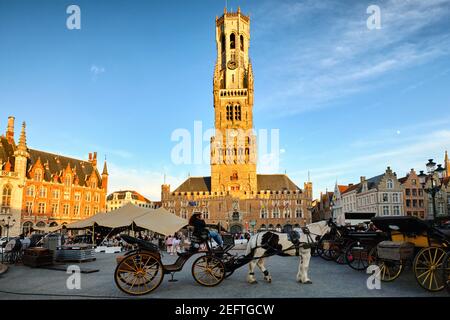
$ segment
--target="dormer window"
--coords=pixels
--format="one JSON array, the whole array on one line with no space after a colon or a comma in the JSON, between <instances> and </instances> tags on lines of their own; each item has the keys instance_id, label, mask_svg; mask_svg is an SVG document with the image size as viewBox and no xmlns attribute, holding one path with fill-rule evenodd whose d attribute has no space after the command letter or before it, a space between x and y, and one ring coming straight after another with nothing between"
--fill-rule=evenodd
<instances>
[{"instance_id":1,"label":"dormer window","mask_svg":"<svg viewBox=\"0 0 450 320\"><path fill-rule=\"evenodd\" d=\"M34 175L34 180L37 181L42 181L42 170L40 169L36 169Z\"/></svg>"},{"instance_id":2,"label":"dormer window","mask_svg":"<svg viewBox=\"0 0 450 320\"><path fill-rule=\"evenodd\" d=\"M71 175L67 175L65 178L65 185L66 187L70 187L72 183L72 179Z\"/></svg>"},{"instance_id":3,"label":"dormer window","mask_svg":"<svg viewBox=\"0 0 450 320\"><path fill-rule=\"evenodd\" d=\"M393 189L393 180L392 179L388 179L387 182L387 189Z\"/></svg>"}]
</instances>

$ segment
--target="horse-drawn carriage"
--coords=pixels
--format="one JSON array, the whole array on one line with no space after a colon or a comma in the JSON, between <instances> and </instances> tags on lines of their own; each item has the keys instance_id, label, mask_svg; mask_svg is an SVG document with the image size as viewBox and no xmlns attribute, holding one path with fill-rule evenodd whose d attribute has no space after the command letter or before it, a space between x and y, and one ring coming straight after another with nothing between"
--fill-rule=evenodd
<instances>
[{"instance_id":1,"label":"horse-drawn carriage","mask_svg":"<svg viewBox=\"0 0 450 320\"><path fill-rule=\"evenodd\" d=\"M158 288L166 274L172 275L172 281L174 273L181 271L188 260L195 255L200 254L192 263L191 273L196 282L203 286L212 287L219 284L237 269L249 263L249 275L253 275L253 269L258 261L257 265L263 271L266 281L271 281L270 275L264 266L263 258L275 255L300 255L302 263L297 277L299 282L310 283L307 273L312 242L314 241L312 236L319 238L329 230L325 221L310 225L311 231L305 227L302 234L298 234L294 231L288 235L269 231L264 231L253 236L250 240L244 255L238 255L230 252L234 245L234 239L232 235L222 235L224 243L222 248L213 247L213 241L207 233L199 235L190 234L191 245L190 249L183 253L179 253L176 261L172 264L163 264L158 246L148 242L126 235L121 235L122 240L134 246L133 250L128 251L124 256L119 258L114 275L115 282L121 291L131 295L143 295L151 292ZM309 255L304 259L302 253L307 251Z\"/></svg>"},{"instance_id":2,"label":"horse-drawn carriage","mask_svg":"<svg viewBox=\"0 0 450 320\"><path fill-rule=\"evenodd\" d=\"M339 264L348 264L352 269L359 270L365 270L371 262L376 252L376 247L379 242L386 239L386 235L381 232L377 232L371 228L369 220L358 224L353 225L339 226L330 219L329 224L331 228L330 232L320 239L318 246L318 254L324 259L330 261L334 261Z\"/></svg>"},{"instance_id":3,"label":"horse-drawn carriage","mask_svg":"<svg viewBox=\"0 0 450 320\"><path fill-rule=\"evenodd\" d=\"M378 244L377 251L377 256L374 262L379 268L379 273L381 281L392 281L399 277L406 265L412 265L415 277L420 286L430 291L439 291L443 289L448 282L450 278L448 258L446 258L450 250L450 235L449 230L443 230L438 227L433 226L431 222L427 222L411 216L406 216L402 217L376 217L371 220L377 228L388 234L389 241L384 241Z\"/></svg>"}]
</instances>

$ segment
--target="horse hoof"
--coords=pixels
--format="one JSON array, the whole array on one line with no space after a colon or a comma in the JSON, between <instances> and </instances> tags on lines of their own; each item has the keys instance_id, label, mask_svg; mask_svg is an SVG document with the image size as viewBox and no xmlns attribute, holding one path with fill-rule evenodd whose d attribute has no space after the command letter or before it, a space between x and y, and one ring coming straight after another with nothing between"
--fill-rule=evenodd
<instances>
[{"instance_id":1,"label":"horse hoof","mask_svg":"<svg viewBox=\"0 0 450 320\"><path fill-rule=\"evenodd\" d=\"M310 280L308 280L303 283L305 284L312 284L312 281Z\"/></svg>"}]
</instances>

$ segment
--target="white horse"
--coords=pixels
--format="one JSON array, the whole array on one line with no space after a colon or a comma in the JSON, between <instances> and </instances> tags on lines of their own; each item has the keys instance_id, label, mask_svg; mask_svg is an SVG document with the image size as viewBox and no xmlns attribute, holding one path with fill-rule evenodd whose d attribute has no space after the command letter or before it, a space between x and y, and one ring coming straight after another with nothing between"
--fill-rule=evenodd
<instances>
[{"instance_id":1,"label":"white horse","mask_svg":"<svg viewBox=\"0 0 450 320\"><path fill-rule=\"evenodd\" d=\"M270 231L259 232L251 237L247 245L246 258L252 259L249 263L249 272L247 278L248 283L257 283L254 273L256 264L263 273L265 280L270 283L272 279L269 271L265 268L264 263L265 258L272 255L291 256L300 255L297 277L297 281L301 283L312 283L308 276L308 271L311 254L310 244L316 241L316 238L320 237L329 232L330 228L327 221L321 221L307 225L308 232L302 232L299 236L298 232L289 235L285 233L281 233Z\"/></svg>"}]
</instances>

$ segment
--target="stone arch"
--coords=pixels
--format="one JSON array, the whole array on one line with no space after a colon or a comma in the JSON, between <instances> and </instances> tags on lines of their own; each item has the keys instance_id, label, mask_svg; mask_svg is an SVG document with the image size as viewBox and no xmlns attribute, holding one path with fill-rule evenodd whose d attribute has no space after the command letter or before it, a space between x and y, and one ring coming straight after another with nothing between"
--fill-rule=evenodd
<instances>
[{"instance_id":1,"label":"stone arch","mask_svg":"<svg viewBox=\"0 0 450 320\"><path fill-rule=\"evenodd\" d=\"M243 228L241 224L235 224L230 226L230 233L234 234L238 233L242 233L243 232Z\"/></svg>"}]
</instances>

